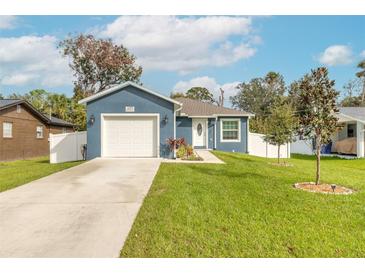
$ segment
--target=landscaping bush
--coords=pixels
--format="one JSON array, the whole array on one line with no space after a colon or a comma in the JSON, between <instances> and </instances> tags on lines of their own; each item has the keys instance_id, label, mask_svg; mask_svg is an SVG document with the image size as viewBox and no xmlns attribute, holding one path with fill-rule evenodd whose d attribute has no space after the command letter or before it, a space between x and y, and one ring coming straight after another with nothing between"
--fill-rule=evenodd
<instances>
[{"instance_id":1,"label":"landscaping bush","mask_svg":"<svg viewBox=\"0 0 365 274\"><path fill-rule=\"evenodd\" d=\"M187 147L184 145L180 145L176 153L176 157L178 158L182 158L186 156L187 152Z\"/></svg>"},{"instance_id":2,"label":"landscaping bush","mask_svg":"<svg viewBox=\"0 0 365 274\"><path fill-rule=\"evenodd\" d=\"M186 156L188 157L192 155L194 155L194 151L192 146L191 145L187 145L186 148Z\"/></svg>"}]
</instances>

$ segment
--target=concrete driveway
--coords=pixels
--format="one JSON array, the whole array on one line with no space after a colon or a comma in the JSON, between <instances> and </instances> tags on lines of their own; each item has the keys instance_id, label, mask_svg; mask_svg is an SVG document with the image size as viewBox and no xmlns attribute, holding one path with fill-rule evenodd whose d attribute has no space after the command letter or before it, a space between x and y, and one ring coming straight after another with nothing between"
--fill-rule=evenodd
<instances>
[{"instance_id":1,"label":"concrete driveway","mask_svg":"<svg viewBox=\"0 0 365 274\"><path fill-rule=\"evenodd\" d=\"M83 164L51 175L11 190L0 193L0 257L118 257L122 247L145 196L149 189L160 164L160 159L96 159Z\"/></svg>"}]
</instances>

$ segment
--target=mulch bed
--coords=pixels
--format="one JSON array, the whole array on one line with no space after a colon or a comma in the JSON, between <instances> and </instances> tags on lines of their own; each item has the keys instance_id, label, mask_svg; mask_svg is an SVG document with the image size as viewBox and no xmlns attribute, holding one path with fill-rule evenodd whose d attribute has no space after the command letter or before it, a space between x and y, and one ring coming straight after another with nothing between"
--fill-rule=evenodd
<instances>
[{"instance_id":1,"label":"mulch bed","mask_svg":"<svg viewBox=\"0 0 365 274\"><path fill-rule=\"evenodd\" d=\"M337 186L333 189L331 184L322 184L316 185L315 183L311 182L302 182L304 183L299 183L293 184L294 188L299 189L310 192L322 193L329 194L333 194L346 195L354 193L354 190L341 186L335 185Z\"/></svg>"}]
</instances>

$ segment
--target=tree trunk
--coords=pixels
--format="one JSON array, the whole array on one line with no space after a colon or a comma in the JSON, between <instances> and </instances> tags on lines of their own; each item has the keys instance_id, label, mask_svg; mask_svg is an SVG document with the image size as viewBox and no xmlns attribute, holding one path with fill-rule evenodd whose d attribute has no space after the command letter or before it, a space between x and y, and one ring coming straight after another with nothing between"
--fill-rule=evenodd
<instances>
[{"instance_id":1,"label":"tree trunk","mask_svg":"<svg viewBox=\"0 0 365 274\"><path fill-rule=\"evenodd\" d=\"M280 164L280 145L278 145L278 155L277 156L278 164Z\"/></svg>"},{"instance_id":2,"label":"tree trunk","mask_svg":"<svg viewBox=\"0 0 365 274\"><path fill-rule=\"evenodd\" d=\"M316 167L316 184L317 186L320 182L320 165L321 149L321 143L320 138L316 138L316 162L317 160Z\"/></svg>"}]
</instances>

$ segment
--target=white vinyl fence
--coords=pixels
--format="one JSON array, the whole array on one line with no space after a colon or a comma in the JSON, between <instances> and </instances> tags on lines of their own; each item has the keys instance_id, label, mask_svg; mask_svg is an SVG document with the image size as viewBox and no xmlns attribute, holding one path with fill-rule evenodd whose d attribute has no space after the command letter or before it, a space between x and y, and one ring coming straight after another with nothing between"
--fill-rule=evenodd
<instances>
[{"instance_id":1,"label":"white vinyl fence","mask_svg":"<svg viewBox=\"0 0 365 274\"><path fill-rule=\"evenodd\" d=\"M50 163L59 163L72 161L83 160L82 150L82 146L87 143L86 130L81 132L68 133L58 134L50 134Z\"/></svg>"},{"instance_id":2,"label":"white vinyl fence","mask_svg":"<svg viewBox=\"0 0 365 274\"><path fill-rule=\"evenodd\" d=\"M278 151L278 147L270 144L269 143L264 141L264 136L266 135L254 133L249 133L249 144L248 146L249 150L249 154L251 155L270 158L277 158ZM290 145L287 144L280 147L280 158L290 158Z\"/></svg>"},{"instance_id":3,"label":"white vinyl fence","mask_svg":"<svg viewBox=\"0 0 365 274\"><path fill-rule=\"evenodd\" d=\"M312 141L305 140L301 140L297 139L295 142L291 143L291 147L290 148L292 153L303 154L310 155L314 155Z\"/></svg>"}]
</instances>

